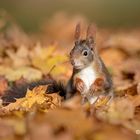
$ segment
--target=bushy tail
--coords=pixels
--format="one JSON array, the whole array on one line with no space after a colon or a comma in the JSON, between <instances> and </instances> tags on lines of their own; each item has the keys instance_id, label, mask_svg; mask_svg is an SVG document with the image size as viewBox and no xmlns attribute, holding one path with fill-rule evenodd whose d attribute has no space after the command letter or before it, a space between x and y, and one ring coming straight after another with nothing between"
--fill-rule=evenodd
<instances>
[{"instance_id":1,"label":"bushy tail","mask_svg":"<svg viewBox=\"0 0 140 140\"><path fill-rule=\"evenodd\" d=\"M12 86L9 90L5 91L5 93L1 98L3 102L3 105L7 105L12 102L15 102L17 98L20 98L25 97L27 90L28 89L32 90L35 87L42 85L49 85L49 86L46 92L48 94L55 93L59 93L60 96L64 97L65 100L65 98L66 92L64 87L62 83L58 82L57 82L54 80L39 80L41 81L36 81L29 83L24 83L20 85L16 85Z\"/></svg>"}]
</instances>

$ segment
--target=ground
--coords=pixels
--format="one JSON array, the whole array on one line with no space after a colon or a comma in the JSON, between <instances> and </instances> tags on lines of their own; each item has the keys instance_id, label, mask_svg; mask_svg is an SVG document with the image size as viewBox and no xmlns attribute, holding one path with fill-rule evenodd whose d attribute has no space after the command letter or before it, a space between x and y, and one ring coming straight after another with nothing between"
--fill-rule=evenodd
<instances>
[{"instance_id":1,"label":"ground","mask_svg":"<svg viewBox=\"0 0 140 140\"><path fill-rule=\"evenodd\" d=\"M38 139L45 140L52 140L56 139L61 140L93 140L91 139L100 140L106 140L110 139L115 140L136 140L140 139L140 29L115 29L101 28L99 27L97 31L96 40L96 46L103 60L112 76L114 84L114 93L116 97L113 99L112 103L107 104L105 99L93 105L86 104L81 106L81 100L80 95L65 101L56 93L46 95L45 92L48 86L42 86L36 87L32 90L28 90L25 97L18 99L15 102L3 107L1 99L0 114L1 117L0 122L0 140L12 140L16 139L31 140L29 139L38 140ZM8 89L15 84L18 86L26 81L31 82L37 80L51 78L64 83L65 84L68 80L72 71L72 67L68 60L69 60L68 56L73 44L73 37L74 29L78 19L60 16L50 20L48 23L43 25L41 33L35 34L27 34L15 23L5 17L1 17L0 22L0 93L2 97ZM83 37L85 28L89 24L85 19L80 17L83 23Z\"/></svg>"}]
</instances>

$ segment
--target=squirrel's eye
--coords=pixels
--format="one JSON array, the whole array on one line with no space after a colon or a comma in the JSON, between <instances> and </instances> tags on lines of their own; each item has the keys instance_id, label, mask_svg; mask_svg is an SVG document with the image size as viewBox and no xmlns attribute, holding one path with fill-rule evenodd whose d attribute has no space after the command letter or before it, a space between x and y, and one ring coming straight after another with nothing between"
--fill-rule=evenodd
<instances>
[{"instance_id":1,"label":"squirrel's eye","mask_svg":"<svg viewBox=\"0 0 140 140\"><path fill-rule=\"evenodd\" d=\"M87 51L83 51L83 55L86 56L88 55L88 52Z\"/></svg>"}]
</instances>

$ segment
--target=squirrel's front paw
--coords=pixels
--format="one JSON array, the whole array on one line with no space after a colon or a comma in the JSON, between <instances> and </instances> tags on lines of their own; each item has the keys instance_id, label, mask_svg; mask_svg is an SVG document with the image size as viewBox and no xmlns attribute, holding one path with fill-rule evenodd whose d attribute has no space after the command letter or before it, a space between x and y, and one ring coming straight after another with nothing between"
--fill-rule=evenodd
<instances>
[{"instance_id":1,"label":"squirrel's front paw","mask_svg":"<svg viewBox=\"0 0 140 140\"><path fill-rule=\"evenodd\" d=\"M83 93L85 91L86 87L84 83L80 78L76 78L75 83L76 90L81 93Z\"/></svg>"},{"instance_id":2,"label":"squirrel's front paw","mask_svg":"<svg viewBox=\"0 0 140 140\"><path fill-rule=\"evenodd\" d=\"M91 85L90 92L92 93L100 91L102 91L104 83L104 80L101 78L97 78L93 84Z\"/></svg>"}]
</instances>

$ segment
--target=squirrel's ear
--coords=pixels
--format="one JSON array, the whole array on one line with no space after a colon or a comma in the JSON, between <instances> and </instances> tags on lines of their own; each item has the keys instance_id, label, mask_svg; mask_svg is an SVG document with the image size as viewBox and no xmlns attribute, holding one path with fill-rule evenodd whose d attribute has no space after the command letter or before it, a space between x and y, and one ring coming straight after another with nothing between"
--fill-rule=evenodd
<instances>
[{"instance_id":1,"label":"squirrel's ear","mask_svg":"<svg viewBox=\"0 0 140 140\"><path fill-rule=\"evenodd\" d=\"M92 24L90 26L89 24L87 31L87 35L86 39L89 43L90 44L94 44L96 42L94 42L96 34L96 26Z\"/></svg>"},{"instance_id":2,"label":"squirrel's ear","mask_svg":"<svg viewBox=\"0 0 140 140\"><path fill-rule=\"evenodd\" d=\"M80 39L80 34L81 30L80 23L79 23L76 25L74 38L75 39L75 43L77 43Z\"/></svg>"}]
</instances>

